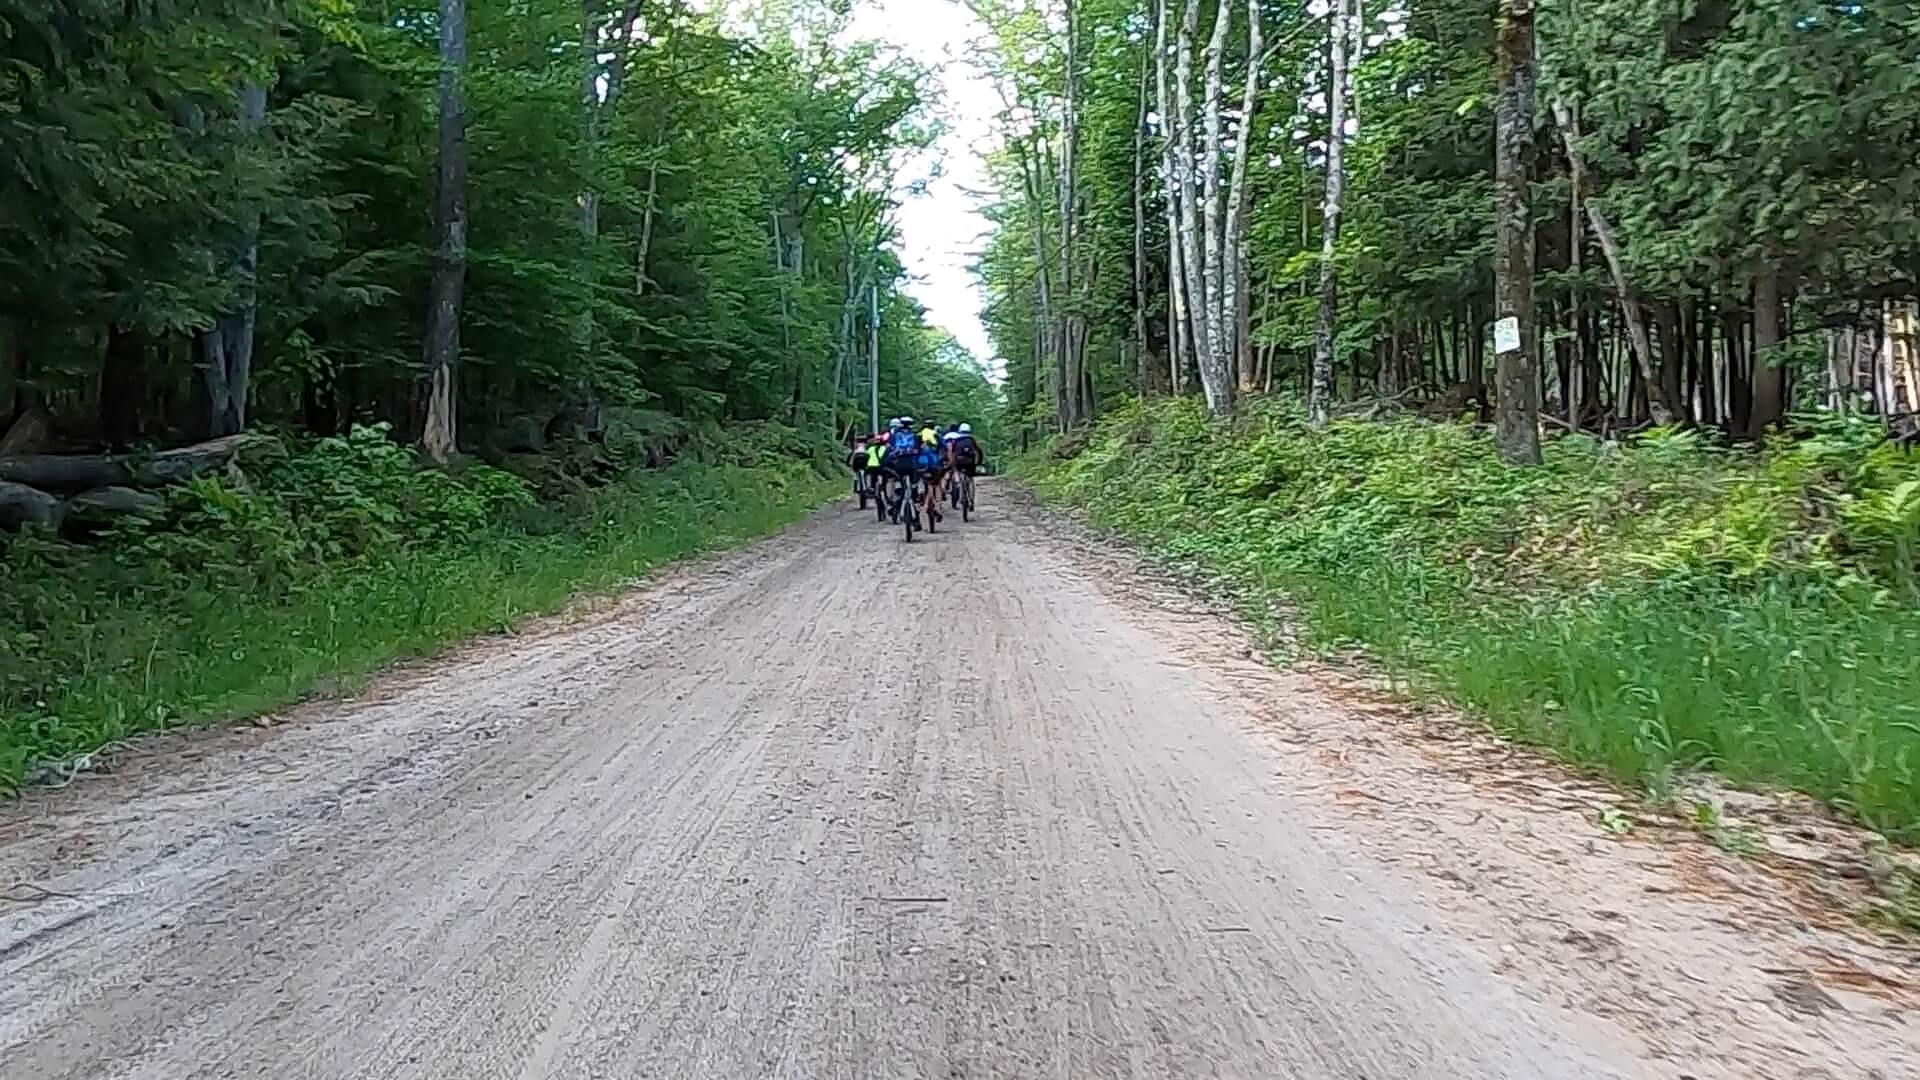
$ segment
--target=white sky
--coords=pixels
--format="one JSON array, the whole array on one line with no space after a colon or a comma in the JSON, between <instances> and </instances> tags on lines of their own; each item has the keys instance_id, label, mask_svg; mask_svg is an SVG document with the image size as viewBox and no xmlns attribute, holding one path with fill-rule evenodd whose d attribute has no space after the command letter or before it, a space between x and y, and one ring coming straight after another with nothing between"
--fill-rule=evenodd
<instances>
[{"instance_id":1,"label":"white sky","mask_svg":"<svg viewBox=\"0 0 1920 1080\"><path fill-rule=\"evenodd\" d=\"M854 37L884 40L938 73L939 85L923 88L933 114L948 126L932 161L918 162L903 180L908 183L938 172L922 195L906 197L897 213L904 262L913 278L909 291L927 308L929 321L951 332L975 357L997 371L980 316L984 303L970 269L990 227L980 212L978 192L988 191L989 182L982 154L995 146L994 119L999 101L988 79L964 58L966 46L984 36L987 31L963 5L952 0L868 0L858 8L851 29Z\"/></svg>"}]
</instances>

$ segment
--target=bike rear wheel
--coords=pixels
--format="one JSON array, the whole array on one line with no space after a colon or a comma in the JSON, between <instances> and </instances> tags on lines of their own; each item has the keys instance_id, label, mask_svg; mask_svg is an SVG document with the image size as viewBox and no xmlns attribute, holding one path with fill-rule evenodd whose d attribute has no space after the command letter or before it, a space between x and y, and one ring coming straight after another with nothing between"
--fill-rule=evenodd
<instances>
[{"instance_id":1,"label":"bike rear wheel","mask_svg":"<svg viewBox=\"0 0 1920 1080\"><path fill-rule=\"evenodd\" d=\"M960 502L963 522L969 521L974 508L973 476L962 473L960 480Z\"/></svg>"}]
</instances>

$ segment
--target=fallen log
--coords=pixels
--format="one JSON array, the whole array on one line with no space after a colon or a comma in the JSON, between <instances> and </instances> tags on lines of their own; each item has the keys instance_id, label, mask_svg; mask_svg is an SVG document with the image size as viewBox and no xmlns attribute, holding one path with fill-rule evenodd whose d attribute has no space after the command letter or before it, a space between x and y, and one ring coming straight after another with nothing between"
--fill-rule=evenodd
<instances>
[{"instance_id":1,"label":"fallen log","mask_svg":"<svg viewBox=\"0 0 1920 1080\"><path fill-rule=\"evenodd\" d=\"M106 486L131 484L133 478L131 466L126 459L103 455L22 455L0 459L0 481L7 481L57 493L72 494Z\"/></svg>"},{"instance_id":2,"label":"fallen log","mask_svg":"<svg viewBox=\"0 0 1920 1080\"><path fill-rule=\"evenodd\" d=\"M168 506L164 496L128 487L116 486L86 492L69 499L65 504L63 525L69 534L84 536L110 526L120 519L131 516L153 518L162 515Z\"/></svg>"},{"instance_id":3,"label":"fallen log","mask_svg":"<svg viewBox=\"0 0 1920 1080\"><path fill-rule=\"evenodd\" d=\"M62 505L57 497L30 486L0 480L0 528L12 530L28 524L43 524L58 525L62 516Z\"/></svg>"},{"instance_id":4,"label":"fallen log","mask_svg":"<svg viewBox=\"0 0 1920 1080\"><path fill-rule=\"evenodd\" d=\"M151 455L20 455L0 458L0 480L68 495L109 487L163 487L222 470L244 450L265 441L262 437L242 433Z\"/></svg>"},{"instance_id":5,"label":"fallen log","mask_svg":"<svg viewBox=\"0 0 1920 1080\"><path fill-rule=\"evenodd\" d=\"M180 483L199 476L221 471L234 462L241 453L266 441L265 437L242 433L159 453L134 464L133 480L137 487L157 487Z\"/></svg>"}]
</instances>

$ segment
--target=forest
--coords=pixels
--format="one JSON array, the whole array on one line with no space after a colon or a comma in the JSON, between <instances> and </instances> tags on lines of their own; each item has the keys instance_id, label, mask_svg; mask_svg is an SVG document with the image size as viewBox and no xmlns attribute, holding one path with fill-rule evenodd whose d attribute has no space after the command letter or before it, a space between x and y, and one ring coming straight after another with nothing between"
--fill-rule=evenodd
<instances>
[{"instance_id":1,"label":"forest","mask_svg":"<svg viewBox=\"0 0 1920 1080\"><path fill-rule=\"evenodd\" d=\"M1911 4L1558 0L1542 3L1146 0L972 0L993 35L982 51L1002 90L1009 136L999 158L998 229L983 265L997 347L1019 366L1009 386L1021 411L1069 427L1126 393L1198 390L1216 413L1256 390L1400 400L1492 414L1497 398L1491 328L1497 313L1523 315L1534 405L1549 428L1605 435L1673 422L1750 441L1799 409L1875 414L1904 434L1916 405L1916 274L1920 274L1920 15ZM1523 211L1528 305L1497 298L1496 137L1507 126ZM1499 54L1518 52L1524 68L1507 79ZM1497 50L1503 25L1520 47Z\"/></svg>"},{"instance_id":2,"label":"forest","mask_svg":"<svg viewBox=\"0 0 1920 1080\"><path fill-rule=\"evenodd\" d=\"M481 3L386 0L11 0L0 7L0 520L0 790L44 760L79 754L130 731L269 705L314 684L561 604L577 585L618 581L661 556L780 522L821 496L832 443L879 411L934 410L990 428L1000 402L978 359L929 323L906 289L896 212L931 168L938 78L885 43L856 39L847 2L690 3L677 0ZM453 587L461 572L499 588Z\"/></svg>"},{"instance_id":3,"label":"forest","mask_svg":"<svg viewBox=\"0 0 1920 1080\"><path fill-rule=\"evenodd\" d=\"M106 3L14 3L5 14L0 144L8 147L0 255L0 399L9 418L36 417L37 439L60 448L165 446L261 426L321 436L380 421L438 458L644 425L636 409L696 423L770 419L833 436L866 411L869 351L877 338L883 398L981 391L936 369L971 365L919 317L892 246L893 204L933 134L923 103L930 75L876 43L848 40L845 3L694 5L671 0L477 5L305 0L259 5L183 0Z\"/></svg>"},{"instance_id":4,"label":"forest","mask_svg":"<svg viewBox=\"0 0 1920 1080\"><path fill-rule=\"evenodd\" d=\"M1009 415L1032 450L1020 469L1044 493L1198 571L1287 647L1366 653L1406 695L1463 708L1511 736L1667 795L1701 772L1807 791L1892 838L1920 840L1920 618L1920 459L1911 448L1920 395L1920 10L1907 3L1787 3L1782 0L1316 0L968 0L989 32L976 52L1000 91L1005 140L995 153L994 231L980 265L994 347L1009 360Z\"/></svg>"}]
</instances>

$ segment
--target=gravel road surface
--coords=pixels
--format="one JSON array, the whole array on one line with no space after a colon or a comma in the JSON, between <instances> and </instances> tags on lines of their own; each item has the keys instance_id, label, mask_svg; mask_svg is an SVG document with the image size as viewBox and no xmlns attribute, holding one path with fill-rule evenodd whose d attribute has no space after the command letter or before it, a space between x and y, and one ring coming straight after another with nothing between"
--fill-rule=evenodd
<instances>
[{"instance_id":1,"label":"gravel road surface","mask_svg":"<svg viewBox=\"0 0 1920 1080\"><path fill-rule=\"evenodd\" d=\"M303 706L268 726L163 738L121 755L110 772L0 808L0 1073L10 1080L69 1078L912 1078L1117 1077L1484 1078L1909 1075L1911 1035L1873 1000L1826 998L1848 1016L1727 994L1767 995L1765 943L1680 902L1607 898L1664 868L1600 854L1587 816L1519 808L1364 736L1365 720L1297 676L1255 670L1225 621L1127 591L1132 569L1053 536L1057 527L1002 488L985 490L983 519L907 545L842 505L745 551L673 568L620 602L386 676L356 700Z\"/></svg>"}]
</instances>

